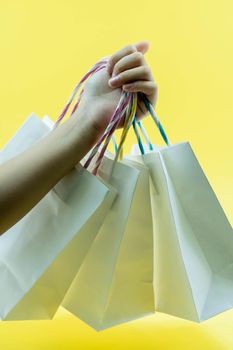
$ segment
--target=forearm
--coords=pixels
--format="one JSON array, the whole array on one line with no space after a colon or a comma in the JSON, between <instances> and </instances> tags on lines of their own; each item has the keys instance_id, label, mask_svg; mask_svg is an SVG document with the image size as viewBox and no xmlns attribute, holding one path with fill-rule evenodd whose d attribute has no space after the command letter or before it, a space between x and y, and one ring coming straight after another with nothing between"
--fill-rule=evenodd
<instances>
[{"instance_id":1,"label":"forearm","mask_svg":"<svg viewBox=\"0 0 233 350\"><path fill-rule=\"evenodd\" d=\"M89 122L90 118L85 118L86 109L81 105L77 111L75 116L66 121L29 149L0 166L0 235L16 223L43 198L45 194L49 192L61 178L65 176L83 157L90 149L96 141L96 137L95 132Z\"/></svg>"}]
</instances>

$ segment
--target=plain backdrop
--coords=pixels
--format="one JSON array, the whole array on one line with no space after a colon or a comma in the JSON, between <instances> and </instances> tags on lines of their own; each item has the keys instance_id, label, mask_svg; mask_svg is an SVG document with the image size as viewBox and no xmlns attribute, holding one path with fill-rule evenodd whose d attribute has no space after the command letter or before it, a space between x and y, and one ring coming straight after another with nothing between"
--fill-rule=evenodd
<instances>
[{"instance_id":1,"label":"plain backdrop","mask_svg":"<svg viewBox=\"0 0 233 350\"><path fill-rule=\"evenodd\" d=\"M149 40L150 48L145 56L151 68L158 85L158 97L156 111L172 143L189 141L224 209L231 223L233 223L233 138L232 134L233 120L233 20L233 2L229 0L216 1L206 0L183 0L105 1L39 0L0 0L0 146L2 147L30 114L34 111L40 118L47 114L54 120L58 117L76 83L97 60L113 53L126 45L142 40ZM98 333L69 313L60 307L54 321L0 322L0 346L5 349L29 350L45 349L150 349L209 349L214 350L233 349L233 309L221 314L201 324L197 324L159 313L152 316L135 321ZM154 124L149 116L143 121L154 144L163 144ZM135 141L134 134L130 132L124 152L128 152Z\"/></svg>"}]
</instances>

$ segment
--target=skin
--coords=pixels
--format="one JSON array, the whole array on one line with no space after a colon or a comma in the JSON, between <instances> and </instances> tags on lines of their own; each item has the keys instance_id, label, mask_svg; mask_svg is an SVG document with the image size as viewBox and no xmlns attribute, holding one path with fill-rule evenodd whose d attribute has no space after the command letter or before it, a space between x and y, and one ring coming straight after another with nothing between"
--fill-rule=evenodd
<instances>
[{"instance_id":1,"label":"skin","mask_svg":"<svg viewBox=\"0 0 233 350\"><path fill-rule=\"evenodd\" d=\"M107 126L111 116L117 106L122 90L133 92L143 92L154 106L157 98L157 87L149 67L143 55L148 51L149 44L146 40L132 45L126 46L109 57L109 63L108 67L91 76L85 85L83 97L78 108L74 114L52 132L35 144L29 149L0 166L0 214L0 235L4 233L25 215L54 187L56 183L68 173L85 155L94 145ZM148 112L139 98L136 115L139 119L143 118ZM117 77L115 82L109 78Z\"/></svg>"}]
</instances>

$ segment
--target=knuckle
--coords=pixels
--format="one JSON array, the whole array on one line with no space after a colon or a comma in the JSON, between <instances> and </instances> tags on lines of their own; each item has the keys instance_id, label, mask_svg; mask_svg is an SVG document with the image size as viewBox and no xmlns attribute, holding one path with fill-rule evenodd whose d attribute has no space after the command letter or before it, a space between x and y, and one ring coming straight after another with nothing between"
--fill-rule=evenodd
<instances>
[{"instance_id":1,"label":"knuckle","mask_svg":"<svg viewBox=\"0 0 233 350\"><path fill-rule=\"evenodd\" d=\"M150 74L150 68L146 65L144 66L143 66L142 70L144 75L147 76L151 75Z\"/></svg>"},{"instance_id":2,"label":"knuckle","mask_svg":"<svg viewBox=\"0 0 233 350\"><path fill-rule=\"evenodd\" d=\"M122 72L118 74L118 81L120 81L124 80L125 76L125 74L126 73Z\"/></svg>"},{"instance_id":3,"label":"knuckle","mask_svg":"<svg viewBox=\"0 0 233 350\"><path fill-rule=\"evenodd\" d=\"M114 67L113 73L115 74L113 75L119 75L117 74L121 73L120 64L121 63L117 62Z\"/></svg>"},{"instance_id":4,"label":"knuckle","mask_svg":"<svg viewBox=\"0 0 233 350\"><path fill-rule=\"evenodd\" d=\"M108 65L111 66L112 66L114 59L114 58L115 57L111 56L108 61Z\"/></svg>"},{"instance_id":5,"label":"knuckle","mask_svg":"<svg viewBox=\"0 0 233 350\"><path fill-rule=\"evenodd\" d=\"M148 82L148 89L152 92L150 93L154 93L157 94L158 88L158 86L153 82Z\"/></svg>"},{"instance_id":6,"label":"knuckle","mask_svg":"<svg viewBox=\"0 0 233 350\"><path fill-rule=\"evenodd\" d=\"M149 83L152 88L157 88L157 85L155 81L151 80Z\"/></svg>"},{"instance_id":7,"label":"knuckle","mask_svg":"<svg viewBox=\"0 0 233 350\"><path fill-rule=\"evenodd\" d=\"M127 72L121 72L118 76L118 81L121 82L125 82L123 81L127 80Z\"/></svg>"},{"instance_id":8,"label":"knuckle","mask_svg":"<svg viewBox=\"0 0 233 350\"><path fill-rule=\"evenodd\" d=\"M135 46L133 45L127 45L125 48L127 52L131 53L135 53L133 52L137 51Z\"/></svg>"},{"instance_id":9,"label":"knuckle","mask_svg":"<svg viewBox=\"0 0 233 350\"><path fill-rule=\"evenodd\" d=\"M158 89L158 84L153 80L152 82L151 80L152 87L156 92Z\"/></svg>"},{"instance_id":10,"label":"knuckle","mask_svg":"<svg viewBox=\"0 0 233 350\"><path fill-rule=\"evenodd\" d=\"M135 59L138 64L142 64L144 61L144 57L142 53L138 51L134 53Z\"/></svg>"}]
</instances>

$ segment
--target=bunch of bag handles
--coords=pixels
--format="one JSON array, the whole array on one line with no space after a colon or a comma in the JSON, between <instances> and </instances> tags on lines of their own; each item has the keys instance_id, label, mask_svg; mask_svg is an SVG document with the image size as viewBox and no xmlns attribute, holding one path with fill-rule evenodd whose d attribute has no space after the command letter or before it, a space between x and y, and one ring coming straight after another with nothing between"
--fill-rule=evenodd
<instances>
[{"instance_id":1,"label":"bunch of bag handles","mask_svg":"<svg viewBox=\"0 0 233 350\"><path fill-rule=\"evenodd\" d=\"M83 167L87 169L93 159L99 150L98 156L95 162L92 172L95 176L111 139L115 149L115 161L123 158L123 146L128 132L131 126L133 127L142 156L145 152L138 128L138 126L150 150L154 150L142 122L136 120L137 100L139 95L157 127L163 139L167 146L171 144L170 143L163 127L155 113L154 108L146 96L146 95L140 92L126 92L122 90L121 97L115 110L110 119L109 123L104 132L100 137L96 144L91 151ZM108 61L108 57L102 59L92 66L75 87L62 112L57 119L54 125L53 129L57 127L65 116L69 108L82 85L88 78L100 70L105 68ZM123 117L124 119L124 124L120 138L119 145L117 145L114 137L114 133L118 126ZM84 90L83 88L77 98L69 117L71 117L78 107L82 97Z\"/></svg>"}]
</instances>

